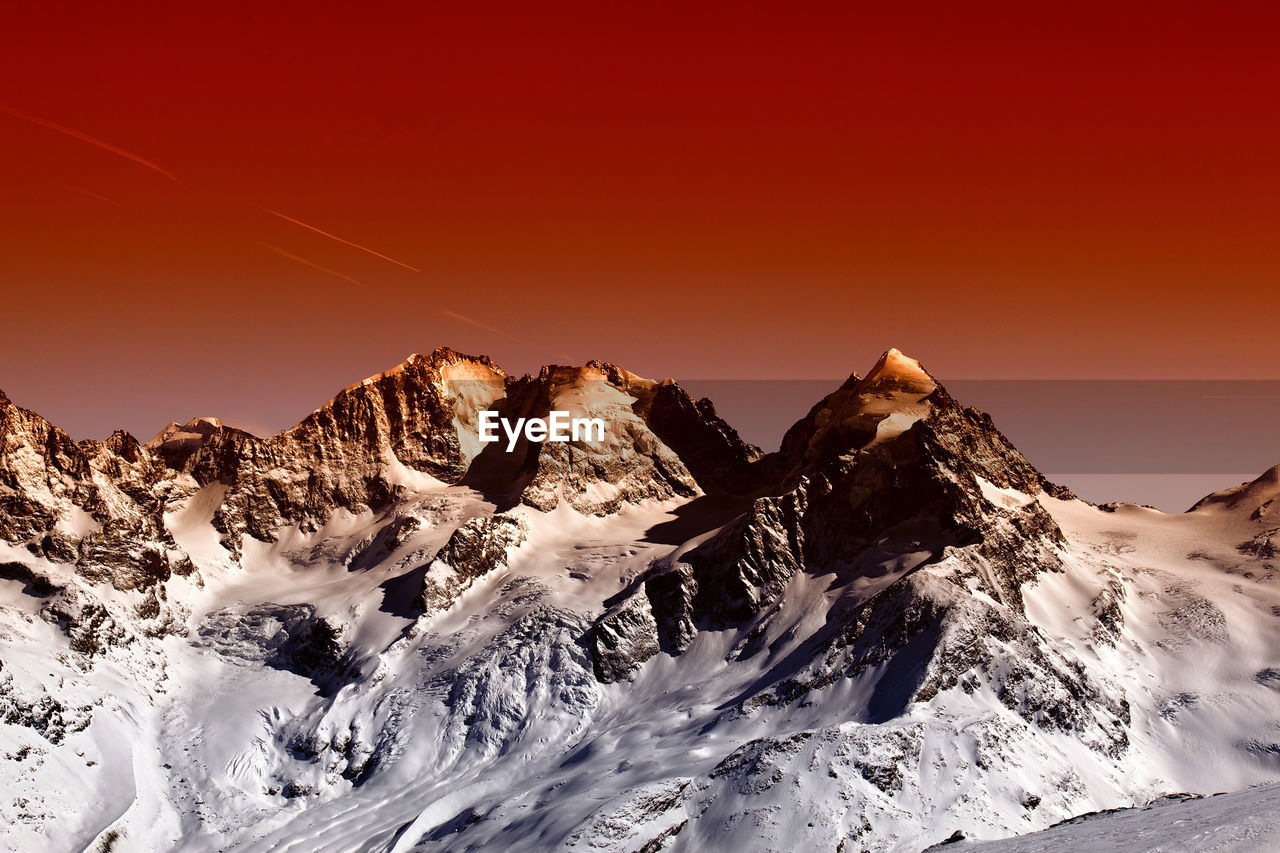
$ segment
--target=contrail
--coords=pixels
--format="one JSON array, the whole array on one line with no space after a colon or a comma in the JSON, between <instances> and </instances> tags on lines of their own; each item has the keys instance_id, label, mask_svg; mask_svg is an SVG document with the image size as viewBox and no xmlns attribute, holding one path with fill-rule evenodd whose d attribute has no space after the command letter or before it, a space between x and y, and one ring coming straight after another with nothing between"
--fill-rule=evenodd
<instances>
[{"instance_id":1,"label":"contrail","mask_svg":"<svg viewBox=\"0 0 1280 853\"><path fill-rule=\"evenodd\" d=\"M93 145L133 161L150 169L172 180L177 181L177 177L159 165L151 161L104 141L91 136L69 127L35 116L20 111L6 105L0 104L0 111L15 117Z\"/></svg>"},{"instance_id":2,"label":"contrail","mask_svg":"<svg viewBox=\"0 0 1280 853\"><path fill-rule=\"evenodd\" d=\"M347 240L274 210L260 206L261 210L304 228L327 237L338 242L365 252L397 265L415 272L421 272L420 269L387 256L362 245Z\"/></svg>"},{"instance_id":3,"label":"contrail","mask_svg":"<svg viewBox=\"0 0 1280 853\"><path fill-rule=\"evenodd\" d=\"M0 103L0 112L71 137L131 160L175 181L179 180L176 176L156 163L112 144L69 127L27 113ZM418 268L279 212L259 205L260 210L338 242L415 272L422 272ZM273 250L304 263L311 263L274 248ZM317 266L321 270L346 278L343 274ZM94 194L72 187L87 194ZM348 279L357 284L353 279Z\"/></svg>"},{"instance_id":4,"label":"contrail","mask_svg":"<svg viewBox=\"0 0 1280 853\"><path fill-rule=\"evenodd\" d=\"M267 243L261 243L262 246L283 257L320 271L342 279L363 289L367 288L363 283L343 273L320 265Z\"/></svg>"},{"instance_id":5,"label":"contrail","mask_svg":"<svg viewBox=\"0 0 1280 853\"><path fill-rule=\"evenodd\" d=\"M471 318L446 309L442 312L445 316L492 333L508 337L506 333L498 329Z\"/></svg>"},{"instance_id":6,"label":"contrail","mask_svg":"<svg viewBox=\"0 0 1280 853\"><path fill-rule=\"evenodd\" d=\"M119 207L119 202L107 197L78 186L62 183L58 183L56 186L93 198Z\"/></svg>"}]
</instances>

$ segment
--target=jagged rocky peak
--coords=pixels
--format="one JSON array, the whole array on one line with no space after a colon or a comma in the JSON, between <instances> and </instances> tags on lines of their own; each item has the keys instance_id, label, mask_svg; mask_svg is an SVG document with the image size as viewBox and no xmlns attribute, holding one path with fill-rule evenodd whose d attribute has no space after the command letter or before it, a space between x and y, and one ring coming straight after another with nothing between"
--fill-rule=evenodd
<instances>
[{"instance_id":1,"label":"jagged rocky peak","mask_svg":"<svg viewBox=\"0 0 1280 853\"><path fill-rule=\"evenodd\" d=\"M161 447L167 445L172 446L182 442L189 442L193 440L198 444L201 439L209 437L224 426L220 420L214 417L196 417L181 425L172 421L146 444L150 447Z\"/></svg>"},{"instance_id":2,"label":"jagged rocky peak","mask_svg":"<svg viewBox=\"0 0 1280 853\"><path fill-rule=\"evenodd\" d=\"M164 459L125 430L118 430L105 440L87 439L78 443L38 414L17 406L0 392L0 537L15 543L26 541L33 552L70 562L86 536L101 536L103 529L124 527L163 540L159 487L167 473Z\"/></svg>"},{"instance_id":3,"label":"jagged rocky peak","mask_svg":"<svg viewBox=\"0 0 1280 853\"><path fill-rule=\"evenodd\" d=\"M500 397L507 374L487 356L474 356L461 353L448 347L440 347L427 354L413 353L398 365L344 389L330 405L349 392L382 384L388 380L433 385L450 399L459 400L469 398L477 389L484 388L490 397L483 402L491 402L493 393Z\"/></svg>"},{"instance_id":4,"label":"jagged rocky peak","mask_svg":"<svg viewBox=\"0 0 1280 853\"><path fill-rule=\"evenodd\" d=\"M930 412L929 397L942 386L918 362L894 348L884 352L865 379L854 373L834 392L823 399L783 437L782 452L794 465L812 462L829 453L840 453L863 448L876 440L884 440L902 432Z\"/></svg>"},{"instance_id":5,"label":"jagged rocky peak","mask_svg":"<svg viewBox=\"0 0 1280 853\"><path fill-rule=\"evenodd\" d=\"M183 424L172 422L144 445L146 449L158 455L168 467L180 471L188 470L195 464L206 459L209 454L197 454L205 447L225 447L230 444L233 453L239 446L259 440L254 436L243 430L227 426L215 417L196 417Z\"/></svg>"},{"instance_id":6,"label":"jagged rocky peak","mask_svg":"<svg viewBox=\"0 0 1280 853\"><path fill-rule=\"evenodd\" d=\"M89 440L80 441L79 446L85 454L92 469L141 507L146 507L151 514L156 514L162 501L157 488L170 472L165 459L152 448L142 444L126 430L117 430L105 441Z\"/></svg>"},{"instance_id":7,"label":"jagged rocky peak","mask_svg":"<svg viewBox=\"0 0 1280 853\"><path fill-rule=\"evenodd\" d=\"M952 472L978 476L1000 488L1012 488L1033 496L1044 489L1058 496L1070 496L1067 491L1048 482L999 431L988 414L961 405L919 362L892 348L883 354L864 379L856 373L819 403L784 436L780 455L792 478L852 454L866 454L888 449L890 456L920 452Z\"/></svg>"},{"instance_id":8,"label":"jagged rocky peak","mask_svg":"<svg viewBox=\"0 0 1280 853\"><path fill-rule=\"evenodd\" d=\"M0 539L24 547L30 554L60 563L74 563L77 574L93 583L107 582L121 589L138 588L140 579L168 578L173 571L187 571L189 567L164 528L157 486L165 475L165 467L125 431L118 431L105 441L87 440L78 444L39 415L15 405L0 394Z\"/></svg>"},{"instance_id":9,"label":"jagged rocky peak","mask_svg":"<svg viewBox=\"0 0 1280 853\"><path fill-rule=\"evenodd\" d=\"M1041 574L1062 569L1056 551L1063 534L1034 496L1054 489L997 429L988 415L959 405L920 364L891 349L864 379L855 375L816 405L788 434L778 457L785 475L773 483L773 493L756 499L747 512L676 561L658 564L604 616L591 637L599 676L618 679L660 649L679 655L702 625L766 628L777 615L784 590L798 574L831 575L871 590L898 574L937 564L948 582L976 591L1021 613L1021 586Z\"/></svg>"},{"instance_id":10,"label":"jagged rocky peak","mask_svg":"<svg viewBox=\"0 0 1280 853\"><path fill-rule=\"evenodd\" d=\"M89 467L83 453L68 436L35 413L17 406L0 391L0 536L10 542L18 542L50 530L63 513L90 500L92 496L80 481L89 473Z\"/></svg>"},{"instance_id":11,"label":"jagged rocky peak","mask_svg":"<svg viewBox=\"0 0 1280 853\"><path fill-rule=\"evenodd\" d=\"M53 465L61 472L79 476L84 474L87 464L79 447L67 434L36 413L15 404L0 390L0 459L10 474L15 477L43 475L42 467Z\"/></svg>"},{"instance_id":12,"label":"jagged rocky peak","mask_svg":"<svg viewBox=\"0 0 1280 853\"><path fill-rule=\"evenodd\" d=\"M82 446L103 450L131 464L135 464L139 462L147 455L143 445L132 434L125 430L115 430L109 438L101 442L91 441L81 442Z\"/></svg>"},{"instance_id":13,"label":"jagged rocky peak","mask_svg":"<svg viewBox=\"0 0 1280 853\"><path fill-rule=\"evenodd\" d=\"M441 347L428 355L413 354L398 366L346 388L296 426L271 439L277 451L310 458L322 463L365 462L381 461L396 462L451 483L460 478L479 446L469 439L475 434L474 414L503 396L505 373L487 357L466 355Z\"/></svg>"},{"instance_id":14,"label":"jagged rocky peak","mask_svg":"<svg viewBox=\"0 0 1280 853\"><path fill-rule=\"evenodd\" d=\"M531 442L522 437L509 452L506 439L488 445L475 461L468 481L486 490L505 491L523 503L548 512L563 501L582 513L600 515L611 513L625 503L693 496L699 492L699 484L679 456L648 426L642 414L658 383L604 362L593 361L581 366L544 366L536 376L528 375L507 381L506 396L496 407L505 421L515 423L521 418L547 418L552 411L566 412L571 419L603 421L603 439L596 431L566 442L555 441Z\"/></svg>"},{"instance_id":15,"label":"jagged rocky peak","mask_svg":"<svg viewBox=\"0 0 1280 853\"><path fill-rule=\"evenodd\" d=\"M759 491L771 476L772 466L759 464L765 455L759 448L744 441L733 427L718 414L712 401L704 396L695 402L677 383L667 380L654 387L648 400L640 409L640 414L652 430L684 461L704 492L716 495L744 495Z\"/></svg>"},{"instance_id":16,"label":"jagged rocky peak","mask_svg":"<svg viewBox=\"0 0 1280 853\"><path fill-rule=\"evenodd\" d=\"M426 355L414 354L399 365L346 388L293 427L265 440L203 447L187 466L200 484L219 481L231 486L213 521L228 549L237 554L242 533L263 541L273 541L278 529L294 522L311 531L341 508L353 511L383 507L434 481L456 484L479 452L476 414L504 396L505 373L484 356L470 356L442 347Z\"/></svg>"},{"instance_id":17,"label":"jagged rocky peak","mask_svg":"<svg viewBox=\"0 0 1280 853\"><path fill-rule=\"evenodd\" d=\"M891 348L882 354L863 382L865 388L895 389L906 393L929 394L938 384L934 377L923 368L918 361L904 354L896 348Z\"/></svg>"}]
</instances>

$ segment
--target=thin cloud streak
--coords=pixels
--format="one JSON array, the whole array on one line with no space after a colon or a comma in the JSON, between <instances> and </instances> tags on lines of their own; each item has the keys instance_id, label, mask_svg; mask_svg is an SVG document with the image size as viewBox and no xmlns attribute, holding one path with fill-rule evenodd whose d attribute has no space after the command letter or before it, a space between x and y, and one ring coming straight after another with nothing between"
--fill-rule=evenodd
<instances>
[{"instance_id":1,"label":"thin cloud streak","mask_svg":"<svg viewBox=\"0 0 1280 853\"><path fill-rule=\"evenodd\" d=\"M64 125L26 113L4 104L0 104L0 112L47 129L66 135L130 160L156 172L178 183L176 176L158 164L122 148ZM421 269L277 211L260 205L254 205L262 211L340 243L414 272L421 273ZM313 263L305 259L264 243L272 251L285 257L346 280L363 288L364 284L344 274ZM66 184L58 184L62 187L111 204L118 205L116 201L83 188Z\"/></svg>"},{"instance_id":2,"label":"thin cloud streak","mask_svg":"<svg viewBox=\"0 0 1280 853\"><path fill-rule=\"evenodd\" d=\"M154 162L107 142L74 129L15 109L6 105L0 104L0 111L14 117L63 134L95 146L133 161L150 169L174 181L179 181L176 176Z\"/></svg>"},{"instance_id":3,"label":"thin cloud streak","mask_svg":"<svg viewBox=\"0 0 1280 853\"><path fill-rule=\"evenodd\" d=\"M263 247L282 257L344 280L363 289L367 289L363 283L343 273L323 266L267 243L261 243Z\"/></svg>"},{"instance_id":4,"label":"thin cloud streak","mask_svg":"<svg viewBox=\"0 0 1280 853\"><path fill-rule=\"evenodd\" d=\"M362 251L412 271L421 273L420 269L395 259L359 244L355 243L269 208L259 206L260 210L278 217L294 224L322 235L343 244Z\"/></svg>"},{"instance_id":5,"label":"thin cloud streak","mask_svg":"<svg viewBox=\"0 0 1280 853\"><path fill-rule=\"evenodd\" d=\"M120 206L119 202L113 199L78 186L62 183L58 183L56 186L115 206Z\"/></svg>"},{"instance_id":6,"label":"thin cloud streak","mask_svg":"<svg viewBox=\"0 0 1280 853\"><path fill-rule=\"evenodd\" d=\"M496 328L464 315L445 309L442 313L447 317L455 320L492 333L506 337L510 337L508 334Z\"/></svg>"}]
</instances>

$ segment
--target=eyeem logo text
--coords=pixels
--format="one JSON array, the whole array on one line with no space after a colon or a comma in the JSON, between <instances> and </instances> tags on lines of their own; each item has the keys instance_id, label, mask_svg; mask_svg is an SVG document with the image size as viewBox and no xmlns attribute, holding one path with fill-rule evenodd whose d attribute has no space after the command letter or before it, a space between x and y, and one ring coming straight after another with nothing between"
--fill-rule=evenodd
<instances>
[{"instance_id":1,"label":"eyeem logo text","mask_svg":"<svg viewBox=\"0 0 1280 853\"><path fill-rule=\"evenodd\" d=\"M603 442L605 433L605 421L599 418L571 418L568 411L552 410L547 418L518 418L514 423L491 410L483 410L479 416L479 438L481 442L492 443L501 440L498 431L499 425L507 439L506 452L511 452L515 447L521 435L531 442L541 442L545 441L560 442L578 441Z\"/></svg>"}]
</instances>

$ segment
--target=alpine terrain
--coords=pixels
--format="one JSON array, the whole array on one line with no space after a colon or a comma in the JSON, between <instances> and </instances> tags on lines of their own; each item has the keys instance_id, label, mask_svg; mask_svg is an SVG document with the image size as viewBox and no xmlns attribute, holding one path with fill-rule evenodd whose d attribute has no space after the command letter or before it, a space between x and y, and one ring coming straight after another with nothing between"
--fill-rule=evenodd
<instances>
[{"instance_id":1,"label":"alpine terrain","mask_svg":"<svg viewBox=\"0 0 1280 853\"><path fill-rule=\"evenodd\" d=\"M289 430L263 439L206 417L169 426L145 444L126 432L81 443L0 393L0 847L57 851L919 851L950 840L958 847L1036 832L1085 813L1166 802L1169 795L1241 792L1252 819L1239 849L1276 849L1278 787L1252 787L1280 779L1280 465L1177 516L1130 504L1096 506L1045 480L984 414L955 401L928 371L895 349L815 403L771 454L744 443L709 401L601 362L512 377L490 360L439 348L344 390ZM513 419L562 411L606 421L605 441L481 443L477 423L486 409ZM1198 805L1182 803L1134 813L1157 816Z\"/></svg>"}]
</instances>

